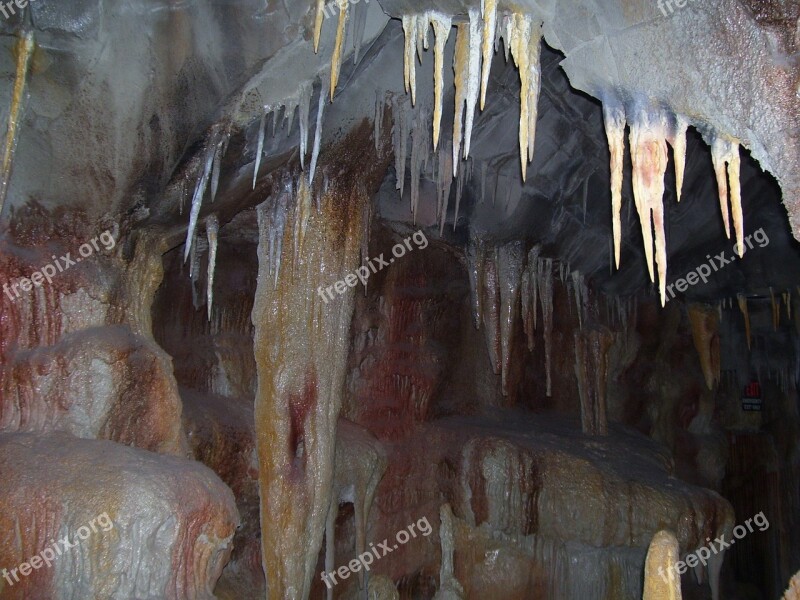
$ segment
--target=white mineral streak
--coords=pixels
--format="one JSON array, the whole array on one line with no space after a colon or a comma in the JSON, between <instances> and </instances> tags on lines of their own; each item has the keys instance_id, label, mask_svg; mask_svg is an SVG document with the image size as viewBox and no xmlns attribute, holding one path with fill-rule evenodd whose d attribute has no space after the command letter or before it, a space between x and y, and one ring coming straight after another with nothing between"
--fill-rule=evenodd
<instances>
[{"instance_id":1,"label":"white mineral streak","mask_svg":"<svg viewBox=\"0 0 800 600\"><path fill-rule=\"evenodd\" d=\"M730 239L729 209L728 204L728 193L730 189L730 202L737 242L736 250L740 257L744 254L743 239L743 217L741 201L740 172L740 161L739 142L733 138L717 134L711 145L712 159L718 183L719 199L726 235Z\"/></svg>"},{"instance_id":2,"label":"white mineral streak","mask_svg":"<svg viewBox=\"0 0 800 600\"><path fill-rule=\"evenodd\" d=\"M667 260L663 202L664 188L664 177L668 161L666 140L667 134L666 120L663 115L656 115L641 113L631 124L630 137L633 177L633 188L635 202L639 216L645 248L645 255L651 281L655 281L653 267L653 245L655 240L656 263L658 267L659 289L662 306L666 304L666 282Z\"/></svg>"},{"instance_id":3,"label":"white mineral streak","mask_svg":"<svg viewBox=\"0 0 800 600\"><path fill-rule=\"evenodd\" d=\"M624 153L624 135L626 123L624 110L621 106L604 103L603 109L605 129L609 148L610 158L612 213L612 223L614 250L614 259L617 270L620 266L621 244L621 217Z\"/></svg>"},{"instance_id":4,"label":"white mineral streak","mask_svg":"<svg viewBox=\"0 0 800 600\"><path fill-rule=\"evenodd\" d=\"M433 147L435 151L438 147L442 112L444 69L444 52L446 43L449 37L452 24L451 17L438 12L430 12L429 18L435 34L434 53L434 104L433 127Z\"/></svg>"}]
</instances>

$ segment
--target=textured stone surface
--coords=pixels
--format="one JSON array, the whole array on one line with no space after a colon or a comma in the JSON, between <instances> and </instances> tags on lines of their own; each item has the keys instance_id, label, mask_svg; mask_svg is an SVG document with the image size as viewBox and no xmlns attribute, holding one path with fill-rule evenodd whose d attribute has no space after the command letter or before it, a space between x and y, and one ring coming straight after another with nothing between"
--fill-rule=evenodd
<instances>
[{"instance_id":1,"label":"textured stone surface","mask_svg":"<svg viewBox=\"0 0 800 600\"><path fill-rule=\"evenodd\" d=\"M48 569L43 566L11 587L6 580L0 583L3 598L71 600L98 597L120 600L161 598L211 600L213 587L230 555L232 537L239 520L232 493L209 469L193 461L156 454L106 441L83 440L64 434L43 436L27 434L0 434L0 461L4 476L0 482L0 565L11 570L44 550L50 540L69 536L70 543L84 537L76 547L63 550ZM79 529L104 513L114 525L87 535Z\"/></svg>"}]
</instances>

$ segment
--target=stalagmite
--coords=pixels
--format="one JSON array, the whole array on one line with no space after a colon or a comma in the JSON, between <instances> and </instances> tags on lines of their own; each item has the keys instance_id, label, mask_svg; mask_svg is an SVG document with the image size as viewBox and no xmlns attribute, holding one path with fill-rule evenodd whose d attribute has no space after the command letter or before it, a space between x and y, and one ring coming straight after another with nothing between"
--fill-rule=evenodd
<instances>
[{"instance_id":1,"label":"stalagmite","mask_svg":"<svg viewBox=\"0 0 800 600\"><path fill-rule=\"evenodd\" d=\"M439 580L439 587L433 600L459 600L466 597L463 587L455 577L454 570L455 541L452 510L449 504L443 504L440 508L440 525L439 532L441 552L441 562Z\"/></svg>"},{"instance_id":2,"label":"stalagmite","mask_svg":"<svg viewBox=\"0 0 800 600\"><path fill-rule=\"evenodd\" d=\"M324 84L321 83L318 102L318 109L315 128L315 133L308 179L309 183L313 182L321 144L322 127L324 110L326 99L326 92Z\"/></svg>"},{"instance_id":3,"label":"stalagmite","mask_svg":"<svg viewBox=\"0 0 800 600\"><path fill-rule=\"evenodd\" d=\"M540 259L537 260L537 272L536 274L537 286L543 318L543 335L545 346L546 384L546 394L549 398L552 392L551 371L552 336L553 320L553 275L552 271L553 263L552 259Z\"/></svg>"},{"instance_id":4,"label":"stalagmite","mask_svg":"<svg viewBox=\"0 0 800 600\"><path fill-rule=\"evenodd\" d=\"M418 15L403 15L402 20L402 24L405 36L404 65L404 84L406 93L411 92L412 105L416 105L416 76L415 51L417 40L417 27L419 20Z\"/></svg>"},{"instance_id":5,"label":"stalagmite","mask_svg":"<svg viewBox=\"0 0 800 600\"><path fill-rule=\"evenodd\" d=\"M407 148L409 134L408 127L408 101L405 96L395 95L392 100L392 113L394 126L392 131L393 137L393 144L395 160L396 182L396 187L400 192L400 196L402 199L404 189L405 179Z\"/></svg>"},{"instance_id":6,"label":"stalagmite","mask_svg":"<svg viewBox=\"0 0 800 600\"><path fill-rule=\"evenodd\" d=\"M625 148L624 135L626 123L624 109L620 106L603 103L604 121L610 156L612 211L612 224L614 248L614 257L616 268L619 269L621 249L621 217L624 153Z\"/></svg>"},{"instance_id":7,"label":"stalagmite","mask_svg":"<svg viewBox=\"0 0 800 600\"><path fill-rule=\"evenodd\" d=\"M453 177L457 172L460 155L462 135L463 114L467 93L467 81L469 77L469 64L470 44L469 34L470 24L462 23L457 26L457 31L454 55L454 62L453 66L454 74L455 100L452 147L453 153L452 165Z\"/></svg>"},{"instance_id":8,"label":"stalagmite","mask_svg":"<svg viewBox=\"0 0 800 600\"><path fill-rule=\"evenodd\" d=\"M255 188L261 162L263 150L265 134L266 114L266 106L265 110L261 117L259 127L257 142L257 150L255 158L252 187L253 191Z\"/></svg>"},{"instance_id":9,"label":"stalagmite","mask_svg":"<svg viewBox=\"0 0 800 600\"><path fill-rule=\"evenodd\" d=\"M219 222L218 217L214 214L210 214L205 221L207 238L209 247L208 267L207 276L207 312L208 320L211 320L213 301L213 289L217 250L217 246L219 226Z\"/></svg>"},{"instance_id":10,"label":"stalagmite","mask_svg":"<svg viewBox=\"0 0 800 600\"><path fill-rule=\"evenodd\" d=\"M361 242L363 205L370 200L361 187L332 184L319 212L309 213L302 250L296 255L292 240L300 223L292 217L297 212L296 198L269 200L270 206L259 211L258 278L252 316L258 384L255 401L255 420L259 474L263 567L271 598L308 598L324 531L332 490L337 417L341 406L347 363L349 329L353 312L355 288L348 288L346 292L324 302L318 291L358 267ZM282 265L277 268L277 285L269 275L274 263L269 249L275 221L284 221Z\"/></svg>"},{"instance_id":11,"label":"stalagmite","mask_svg":"<svg viewBox=\"0 0 800 600\"><path fill-rule=\"evenodd\" d=\"M659 279L659 290L662 306L666 305L666 282L667 260L663 202L664 188L664 177L668 161L666 142L667 132L665 118L661 115L642 113L630 126L630 141L633 170L633 187L635 202L640 220L650 278L654 283L653 258L653 246L654 240Z\"/></svg>"},{"instance_id":12,"label":"stalagmite","mask_svg":"<svg viewBox=\"0 0 800 600\"><path fill-rule=\"evenodd\" d=\"M483 11L482 54L481 96L481 111L485 106L486 93L493 55L497 23L497 0L482 0Z\"/></svg>"},{"instance_id":13,"label":"stalagmite","mask_svg":"<svg viewBox=\"0 0 800 600\"><path fill-rule=\"evenodd\" d=\"M313 38L315 55L318 51L322 26L325 15L325 0L316 0L316 7Z\"/></svg>"},{"instance_id":14,"label":"stalagmite","mask_svg":"<svg viewBox=\"0 0 800 600\"><path fill-rule=\"evenodd\" d=\"M678 542L674 534L668 531L662 530L655 534L650 544L645 562L643 600L681 600L681 583L675 567L680 559Z\"/></svg>"},{"instance_id":15,"label":"stalagmite","mask_svg":"<svg viewBox=\"0 0 800 600\"><path fill-rule=\"evenodd\" d=\"M298 110L298 118L300 133L300 157L301 169L305 169L305 162L307 154L309 125L309 120L310 106L313 90L313 86L311 82L307 82L301 85L299 97Z\"/></svg>"},{"instance_id":16,"label":"stalagmite","mask_svg":"<svg viewBox=\"0 0 800 600\"><path fill-rule=\"evenodd\" d=\"M744 251L743 238L743 217L741 201L740 172L740 154L738 141L723 135L717 135L711 145L712 159L717 179L720 205L726 236L730 238L729 212L728 205L728 194L730 189L730 202L737 242L736 251L739 256L743 256Z\"/></svg>"},{"instance_id":17,"label":"stalagmite","mask_svg":"<svg viewBox=\"0 0 800 600\"><path fill-rule=\"evenodd\" d=\"M750 320L747 302L747 298L742 294L737 294L737 299L740 310L744 318L745 324L745 329L748 347L749 350L751 346L751 333Z\"/></svg>"},{"instance_id":18,"label":"stalagmite","mask_svg":"<svg viewBox=\"0 0 800 600\"><path fill-rule=\"evenodd\" d=\"M675 120L675 125L671 136L668 141L672 147L675 170L677 201L681 201L682 190L685 173L686 156L687 146L686 137L689 123L682 115L676 115Z\"/></svg>"},{"instance_id":19,"label":"stalagmite","mask_svg":"<svg viewBox=\"0 0 800 600\"><path fill-rule=\"evenodd\" d=\"M719 313L711 307L706 305L693 303L687 306L687 310L694 343L700 359L700 364L708 390L713 390L720 380L721 374L719 328Z\"/></svg>"},{"instance_id":20,"label":"stalagmite","mask_svg":"<svg viewBox=\"0 0 800 600\"><path fill-rule=\"evenodd\" d=\"M33 31L28 31L21 34L15 44L16 64L16 70L7 127L2 165L0 169L0 213L1 213L8 191L16 146L20 115L25 95L25 90L30 63L35 47Z\"/></svg>"},{"instance_id":21,"label":"stalagmite","mask_svg":"<svg viewBox=\"0 0 800 600\"><path fill-rule=\"evenodd\" d=\"M463 155L465 159L469 157L471 144L471 137L474 121L474 117L480 91L481 63L481 22L479 12L475 9L470 9L468 13L469 17L469 64L467 74L466 108L464 130L464 151Z\"/></svg>"},{"instance_id":22,"label":"stalagmite","mask_svg":"<svg viewBox=\"0 0 800 600\"><path fill-rule=\"evenodd\" d=\"M335 91L337 86L341 68L344 43L345 41L345 27L347 22L350 4L349 0L337 3L339 7L339 15L336 38L331 60L330 87L330 98L333 102Z\"/></svg>"},{"instance_id":23,"label":"stalagmite","mask_svg":"<svg viewBox=\"0 0 800 600\"><path fill-rule=\"evenodd\" d=\"M793 576L789 582L789 586L783 595L782 600L800 600L800 571Z\"/></svg>"},{"instance_id":24,"label":"stalagmite","mask_svg":"<svg viewBox=\"0 0 800 600\"><path fill-rule=\"evenodd\" d=\"M497 270L501 304L500 317L501 380L503 394L508 395L508 384L511 361L511 353L513 346L513 334L516 329L518 315L520 314L519 303L520 286L525 258L524 242L518 241L500 246L497 250Z\"/></svg>"}]
</instances>

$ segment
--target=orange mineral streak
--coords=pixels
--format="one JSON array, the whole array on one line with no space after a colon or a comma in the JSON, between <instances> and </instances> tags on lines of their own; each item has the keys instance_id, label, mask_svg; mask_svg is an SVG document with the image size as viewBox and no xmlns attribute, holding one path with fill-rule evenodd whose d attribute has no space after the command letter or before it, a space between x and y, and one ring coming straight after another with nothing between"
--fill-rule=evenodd
<instances>
[{"instance_id":1,"label":"orange mineral streak","mask_svg":"<svg viewBox=\"0 0 800 600\"><path fill-rule=\"evenodd\" d=\"M341 405L347 355L349 326L353 310L355 289L346 285L346 291L325 302L317 291L342 279L358 267L367 195L362 186L339 187L335 182L321 200L321 211L307 211L306 189L276 208L286 213L278 275L270 274L269 229L272 225L266 218L260 219L259 273L252 319L255 330L254 344L258 381L255 415L260 474L263 563L271 598L307 598L324 530L331 491L337 420ZM264 211L272 211L276 198L268 199Z\"/></svg>"}]
</instances>

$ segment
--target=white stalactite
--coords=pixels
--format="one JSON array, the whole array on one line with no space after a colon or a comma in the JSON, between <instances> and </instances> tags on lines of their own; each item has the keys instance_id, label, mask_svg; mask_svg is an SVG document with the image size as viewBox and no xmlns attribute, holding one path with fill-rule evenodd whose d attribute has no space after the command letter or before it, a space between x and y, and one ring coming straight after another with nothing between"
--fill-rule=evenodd
<instances>
[{"instance_id":1,"label":"white stalactite","mask_svg":"<svg viewBox=\"0 0 800 600\"><path fill-rule=\"evenodd\" d=\"M305 163L308 147L309 118L310 107L313 91L313 86L310 81L301 85L299 94L298 111L298 117L300 133L300 158L301 168L305 170Z\"/></svg>"},{"instance_id":2,"label":"white stalactite","mask_svg":"<svg viewBox=\"0 0 800 600\"><path fill-rule=\"evenodd\" d=\"M457 25L457 31L454 55L454 62L453 66L454 74L455 100L452 147L453 154L452 165L453 177L457 173L461 148L463 116L465 103L467 95L467 81L469 77L469 28L469 24L464 23Z\"/></svg>"},{"instance_id":3,"label":"white stalactite","mask_svg":"<svg viewBox=\"0 0 800 600\"><path fill-rule=\"evenodd\" d=\"M326 99L326 92L324 84L321 84L320 89L318 103L318 109L316 121L314 142L312 150L312 156L310 165L308 181L312 184L314 177L321 144L322 127L324 110Z\"/></svg>"},{"instance_id":4,"label":"white stalactite","mask_svg":"<svg viewBox=\"0 0 800 600\"><path fill-rule=\"evenodd\" d=\"M430 22L433 27L435 35L434 52L434 104L433 127L433 147L435 151L438 147L440 131L442 110L443 94L444 64L444 52L446 43L449 37L452 24L452 20L450 16L437 12L431 12L429 16Z\"/></svg>"},{"instance_id":5,"label":"white stalactite","mask_svg":"<svg viewBox=\"0 0 800 600\"><path fill-rule=\"evenodd\" d=\"M209 322L211 319L213 300L213 289L219 227L219 222L218 217L214 214L210 214L205 221L207 238L209 246L209 251L207 277L207 315Z\"/></svg>"},{"instance_id":6,"label":"white stalactite","mask_svg":"<svg viewBox=\"0 0 800 600\"><path fill-rule=\"evenodd\" d=\"M255 189L257 179L260 167L260 163L262 158L265 134L266 114L266 107L264 107L264 112L261 117L259 127L257 142L257 150L255 158L252 185L252 189Z\"/></svg>"},{"instance_id":7,"label":"white stalactite","mask_svg":"<svg viewBox=\"0 0 800 600\"><path fill-rule=\"evenodd\" d=\"M614 250L614 257L616 268L619 269L621 252L621 217L624 153L625 146L624 137L626 122L624 110L621 106L610 105L606 103L603 106L604 121L610 156L612 212L612 223Z\"/></svg>"},{"instance_id":8,"label":"white stalactite","mask_svg":"<svg viewBox=\"0 0 800 600\"><path fill-rule=\"evenodd\" d=\"M663 200L664 190L664 177L668 161L666 139L668 135L666 121L663 115L641 113L632 121L630 133L630 142L633 171L633 188L635 202L639 216L644 242L646 260L651 281L655 281L653 265L653 248L654 244L659 278L659 289L662 307L666 304L666 283L667 261Z\"/></svg>"},{"instance_id":9,"label":"white stalactite","mask_svg":"<svg viewBox=\"0 0 800 600\"><path fill-rule=\"evenodd\" d=\"M728 193L730 189L730 201L737 243L736 250L740 257L744 254L743 238L743 217L741 201L740 174L740 161L739 142L732 138L717 134L711 145L712 159L717 179L720 204L726 235L730 239L729 209L728 204Z\"/></svg>"},{"instance_id":10,"label":"white stalactite","mask_svg":"<svg viewBox=\"0 0 800 600\"><path fill-rule=\"evenodd\" d=\"M674 130L669 141L673 151L673 156L675 167L677 201L680 202L681 198L685 172L687 145L687 132L689 123L682 115L676 115L676 120Z\"/></svg>"},{"instance_id":11,"label":"white stalactite","mask_svg":"<svg viewBox=\"0 0 800 600\"><path fill-rule=\"evenodd\" d=\"M481 88L481 98L480 102L481 110L484 110L489 77L493 55L497 24L497 0L484 0L483 4L482 61Z\"/></svg>"},{"instance_id":12,"label":"white stalactite","mask_svg":"<svg viewBox=\"0 0 800 600\"><path fill-rule=\"evenodd\" d=\"M533 24L530 16L520 13L514 13L511 24L510 43L511 54L519 71L521 84L520 93L520 108L519 141L522 178L526 181L527 164L532 161L535 143L535 132L538 113L538 103L541 76L540 65L540 51L541 27L539 23Z\"/></svg>"},{"instance_id":13,"label":"white stalactite","mask_svg":"<svg viewBox=\"0 0 800 600\"><path fill-rule=\"evenodd\" d=\"M202 200L210 177L216 145L210 142L206 149L204 167L201 175L196 185L192 201L189 224L187 230L187 235L185 244L184 263L190 255L196 226L202 204Z\"/></svg>"},{"instance_id":14,"label":"white stalactite","mask_svg":"<svg viewBox=\"0 0 800 600\"><path fill-rule=\"evenodd\" d=\"M481 71L481 21L479 13L476 9L469 9L469 63L467 73L466 111L464 129L464 159L469 157L471 142L471 137L474 121L474 117L480 91Z\"/></svg>"},{"instance_id":15,"label":"white stalactite","mask_svg":"<svg viewBox=\"0 0 800 600\"><path fill-rule=\"evenodd\" d=\"M344 48L346 26L348 18L350 1L338 2L339 10L339 15L336 38L331 60L330 85L330 99L333 100L340 73Z\"/></svg>"},{"instance_id":16,"label":"white stalactite","mask_svg":"<svg viewBox=\"0 0 800 600\"><path fill-rule=\"evenodd\" d=\"M416 76L415 51L418 37L417 28L420 19L418 15L404 15L402 18L402 24L405 36L404 65L404 84L406 93L411 92L412 106L416 104Z\"/></svg>"}]
</instances>

